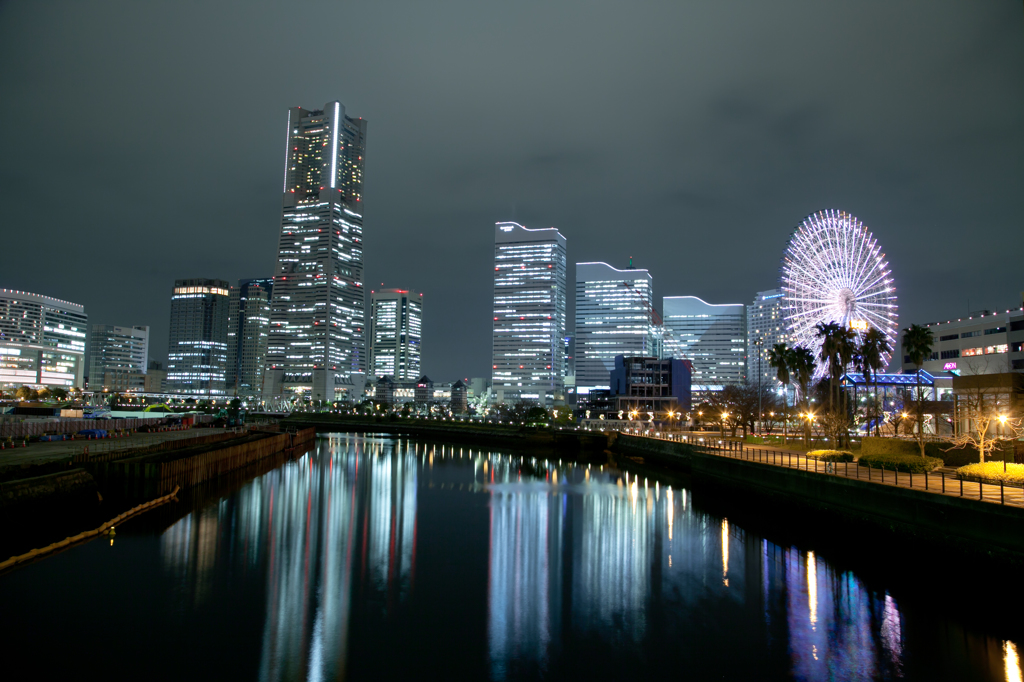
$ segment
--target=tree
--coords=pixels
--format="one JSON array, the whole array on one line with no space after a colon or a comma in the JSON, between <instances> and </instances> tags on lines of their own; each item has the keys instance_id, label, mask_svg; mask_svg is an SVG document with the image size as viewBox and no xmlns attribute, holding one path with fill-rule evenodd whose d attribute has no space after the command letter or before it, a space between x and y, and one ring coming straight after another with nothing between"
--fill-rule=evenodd
<instances>
[{"instance_id":1,"label":"tree","mask_svg":"<svg viewBox=\"0 0 1024 682\"><path fill-rule=\"evenodd\" d=\"M924 415L924 405L920 374L924 360L931 356L933 341L933 334L930 329L913 323L911 326L903 330L902 343L904 353L917 369L917 373L915 404L915 418L917 425L917 430L915 436L919 446L921 456L925 458Z\"/></svg>"},{"instance_id":2,"label":"tree","mask_svg":"<svg viewBox=\"0 0 1024 682\"><path fill-rule=\"evenodd\" d=\"M797 383L801 400L805 411L809 412L809 399L810 385L815 369L815 360L814 355L809 349L802 347L794 347L789 362L789 366L792 373L796 375ZM810 438L810 421L804 421L805 444L809 446Z\"/></svg>"},{"instance_id":3,"label":"tree","mask_svg":"<svg viewBox=\"0 0 1024 682\"><path fill-rule=\"evenodd\" d=\"M67 400L69 394L67 390L61 387L56 387L51 390L51 394L54 399L61 401Z\"/></svg>"},{"instance_id":4,"label":"tree","mask_svg":"<svg viewBox=\"0 0 1024 682\"><path fill-rule=\"evenodd\" d=\"M874 383L873 399L870 404L869 421L874 420L876 437L881 434L879 425L880 417L877 410L877 374L885 369L884 356L892 351L888 337L879 329L872 327L863 335L858 351L859 367L864 375L866 385Z\"/></svg>"},{"instance_id":5,"label":"tree","mask_svg":"<svg viewBox=\"0 0 1024 682\"><path fill-rule=\"evenodd\" d=\"M778 381L783 384L784 391L783 395L784 413L788 412L788 389L791 379L791 369L793 350L788 347L786 343L779 343L772 346L768 353L769 365L776 369L777 377ZM783 443L785 443L788 435L788 414L784 415L783 422L784 438Z\"/></svg>"},{"instance_id":6,"label":"tree","mask_svg":"<svg viewBox=\"0 0 1024 682\"><path fill-rule=\"evenodd\" d=\"M38 394L36 390L26 385L23 385L16 390L16 397L21 400L26 401L36 400L38 398Z\"/></svg>"},{"instance_id":7,"label":"tree","mask_svg":"<svg viewBox=\"0 0 1024 682\"><path fill-rule=\"evenodd\" d=\"M1013 393L1019 389L1018 376L991 374L987 371L988 361L984 360L980 368L976 362L968 361L968 368L974 374L954 379L954 387L959 417L967 423L967 429L955 430L954 435L945 439L953 445L948 450L968 447L977 450L980 462L984 463L987 457L999 449L1001 443L1016 440L1024 436L1020 414L1014 408Z\"/></svg>"}]
</instances>

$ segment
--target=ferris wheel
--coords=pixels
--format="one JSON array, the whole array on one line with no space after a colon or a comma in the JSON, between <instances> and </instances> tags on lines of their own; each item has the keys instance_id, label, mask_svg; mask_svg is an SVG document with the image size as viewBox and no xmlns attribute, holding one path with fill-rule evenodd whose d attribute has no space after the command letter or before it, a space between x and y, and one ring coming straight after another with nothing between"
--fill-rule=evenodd
<instances>
[{"instance_id":1,"label":"ferris wheel","mask_svg":"<svg viewBox=\"0 0 1024 682\"><path fill-rule=\"evenodd\" d=\"M843 211L825 210L810 215L795 229L784 253L781 274L783 297L783 312L790 337L790 346L806 347L819 357L821 340L817 338L815 327L818 323L836 323L862 333L871 327L879 329L888 339L891 347L895 347L898 326L897 299L889 267L877 241L860 220ZM816 379L825 375L827 368L819 363L815 373ZM891 356L887 353L884 360L887 364Z\"/></svg>"}]
</instances>

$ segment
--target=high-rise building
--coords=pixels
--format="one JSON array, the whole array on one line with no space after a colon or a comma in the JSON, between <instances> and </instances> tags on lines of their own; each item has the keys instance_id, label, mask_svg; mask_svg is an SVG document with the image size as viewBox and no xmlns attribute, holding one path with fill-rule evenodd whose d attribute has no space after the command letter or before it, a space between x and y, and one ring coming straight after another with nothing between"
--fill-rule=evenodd
<instances>
[{"instance_id":1,"label":"high-rise building","mask_svg":"<svg viewBox=\"0 0 1024 682\"><path fill-rule=\"evenodd\" d=\"M233 395L252 396L261 394L266 363L270 317L270 309L274 280L270 278L239 280L238 285L231 288L227 334L228 344L226 379L226 390Z\"/></svg>"},{"instance_id":2,"label":"high-rise building","mask_svg":"<svg viewBox=\"0 0 1024 682\"><path fill-rule=\"evenodd\" d=\"M747 359L748 375L754 382L760 374L762 385L771 385L776 379L776 370L768 363L768 355L774 344L789 343L790 338L787 331L783 308L783 290L777 288L765 291L757 292L753 303L747 306Z\"/></svg>"},{"instance_id":3,"label":"high-rise building","mask_svg":"<svg viewBox=\"0 0 1024 682\"><path fill-rule=\"evenodd\" d=\"M81 305L42 295L0 288L0 386L11 388L23 385L38 386L82 387L84 379L84 356L88 330L88 319Z\"/></svg>"},{"instance_id":4,"label":"high-rise building","mask_svg":"<svg viewBox=\"0 0 1024 682\"><path fill-rule=\"evenodd\" d=\"M693 368L692 379L694 391L719 391L726 385L742 385L746 379L746 313L744 304L710 304L695 296L663 297L663 318L666 329L665 352L675 358L691 360Z\"/></svg>"},{"instance_id":5,"label":"high-rise building","mask_svg":"<svg viewBox=\"0 0 1024 682\"><path fill-rule=\"evenodd\" d=\"M530 229L511 222L496 223L495 240L492 346L492 386L498 403L519 400L537 401L544 406L563 400L563 366L565 358L566 276L566 239L554 228Z\"/></svg>"},{"instance_id":6,"label":"high-rise building","mask_svg":"<svg viewBox=\"0 0 1024 682\"><path fill-rule=\"evenodd\" d=\"M175 281L172 296L166 387L169 392L211 396L224 395L226 391L227 341L228 315L230 297L228 281L216 279L184 279Z\"/></svg>"},{"instance_id":7,"label":"high-rise building","mask_svg":"<svg viewBox=\"0 0 1024 682\"><path fill-rule=\"evenodd\" d=\"M102 324L92 324L90 335L89 389L114 391L132 388L143 389L149 354L149 326L126 327Z\"/></svg>"},{"instance_id":8,"label":"high-rise building","mask_svg":"<svg viewBox=\"0 0 1024 682\"><path fill-rule=\"evenodd\" d=\"M576 394L586 396L591 390L608 389L610 373L615 365L615 357L621 355L629 357L655 356L655 336L652 322L653 279L646 269L617 269L603 262L576 263L575 353Z\"/></svg>"},{"instance_id":9,"label":"high-rise building","mask_svg":"<svg viewBox=\"0 0 1024 682\"><path fill-rule=\"evenodd\" d=\"M348 117L342 104L334 100L320 110L290 109L288 113L282 219L271 312L271 321L263 395L268 399L297 394L321 400L356 399L363 393L367 369L364 289L363 284L363 225L361 204L366 132L366 120Z\"/></svg>"},{"instance_id":10,"label":"high-rise building","mask_svg":"<svg viewBox=\"0 0 1024 682\"><path fill-rule=\"evenodd\" d=\"M371 291L370 354L373 377L390 376L400 381L417 379L420 375L423 294L400 289L386 289L378 291Z\"/></svg>"}]
</instances>

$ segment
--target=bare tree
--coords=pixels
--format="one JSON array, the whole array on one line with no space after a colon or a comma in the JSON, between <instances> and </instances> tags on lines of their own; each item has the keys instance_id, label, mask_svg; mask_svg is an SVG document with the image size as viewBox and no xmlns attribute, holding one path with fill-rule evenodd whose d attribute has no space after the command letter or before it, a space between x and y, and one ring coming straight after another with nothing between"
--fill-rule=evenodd
<instances>
[{"instance_id":1,"label":"bare tree","mask_svg":"<svg viewBox=\"0 0 1024 682\"><path fill-rule=\"evenodd\" d=\"M968 363L968 367L973 373L956 382L962 384L956 392L958 417L967 424L967 429L955 429L954 435L944 439L952 445L947 450L970 448L977 451L981 463L1000 447L1000 443L1016 440L1024 436L1021 417L1015 412L1011 401L1012 385L1000 386L1000 378L1004 375L986 373L987 360L980 363Z\"/></svg>"}]
</instances>

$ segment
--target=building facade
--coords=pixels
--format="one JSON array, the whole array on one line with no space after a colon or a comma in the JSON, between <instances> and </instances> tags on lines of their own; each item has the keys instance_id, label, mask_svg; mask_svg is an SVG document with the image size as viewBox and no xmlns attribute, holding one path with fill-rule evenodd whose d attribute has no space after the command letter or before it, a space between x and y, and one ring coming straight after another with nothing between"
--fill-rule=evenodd
<instances>
[{"instance_id":1,"label":"building facade","mask_svg":"<svg viewBox=\"0 0 1024 682\"><path fill-rule=\"evenodd\" d=\"M575 320L575 382L577 394L585 396L592 390L609 389L609 376L614 366L616 355L656 357L656 338L652 316L653 304L653 281L649 271L642 269L619 270L603 262L576 263Z\"/></svg>"},{"instance_id":2,"label":"building facade","mask_svg":"<svg viewBox=\"0 0 1024 682\"><path fill-rule=\"evenodd\" d=\"M720 391L727 385L742 385L746 379L746 313L744 304L710 304L695 296L663 297L663 318L666 329L665 352L675 358L691 360L693 370L693 391Z\"/></svg>"},{"instance_id":3,"label":"building facade","mask_svg":"<svg viewBox=\"0 0 1024 682\"><path fill-rule=\"evenodd\" d=\"M747 360L748 376L755 382L758 376L764 385L772 385L776 382L776 370L768 363L768 355L774 345L782 343L789 344L790 340L785 323L783 311L783 292L781 288L757 292L752 304L746 307L747 319Z\"/></svg>"},{"instance_id":4,"label":"building facade","mask_svg":"<svg viewBox=\"0 0 1024 682\"><path fill-rule=\"evenodd\" d=\"M88 318L81 305L42 295L0 288L0 387L13 388L23 385L71 388L84 386L84 359L88 330Z\"/></svg>"},{"instance_id":5,"label":"building facade","mask_svg":"<svg viewBox=\"0 0 1024 682\"><path fill-rule=\"evenodd\" d=\"M925 360L921 368L936 376L948 373L960 376L1014 372L1024 372L1024 307L1003 312L979 311L962 318L924 325L933 333L933 350L929 358ZM912 371L918 368L910 362L910 357L904 354L902 365L904 371Z\"/></svg>"},{"instance_id":6,"label":"building facade","mask_svg":"<svg viewBox=\"0 0 1024 682\"><path fill-rule=\"evenodd\" d=\"M386 289L371 292L370 315L370 365L374 377L391 376L398 380L414 380L420 375L421 367L422 309L423 294L400 289Z\"/></svg>"},{"instance_id":7,"label":"building facade","mask_svg":"<svg viewBox=\"0 0 1024 682\"><path fill-rule=\"evenodd\" d=\"M89 388L96 390L122 390L114 386L126 386L137 383L140 391L145 380L131 379L131 375L145 375L148 366L149 348L149 326L126 327L101 324L93 324L90 331L89 348Z\"/></svg>"},{"instance_id":8,"label":"building facade","mask_svg":"<svg viewBox=\"0 0 1024 682\"><path fill-rule=\"evenodd\" d=\"M333 101L320 110L290 109L288 115L281 229L275 275L263 396L272 399L298 395L321 400L358 399L364 390L367 368L363 263L362 189L367 121L347 116L341 102Z\"/></svg>"},{"instance_id":9,"label":"building facade","mask_svg":"<svg viewBox=\"0 0 1024 682\"><path fill-rule=\"evenodd\" d=\"M261 395L266 361L269 334L270 310L273 288L273 278L239 280L238 285L231 288L227 334L228 342L226 386L228 394L246 396Z\"/></svg>"},{"instance_id":10,"label":"building facade","mask_svg":"<svg viewBox=\"0 0 1024 682\"><path fill-rule=\"evenodd\" d=\"M492 345L492 385L497 403L527 400L550 406L564 401L563 382L565 355L566 293L566 239L554 228L532 229L510 222L496 223L495 234Z\"/></svg>"},{"instance_id":11,"label":"building facade","mask_svg":"<svg viewBox=\"0 0 1024 682\"><path fill-rule=\"evenodd\" d=\"M172 296L166 387L168 392L196 395L219 396L226 394L227 346L228 319L230 298L229 282L217 279L183 279L175 281Z\"/></svg>"}]
</instances>

